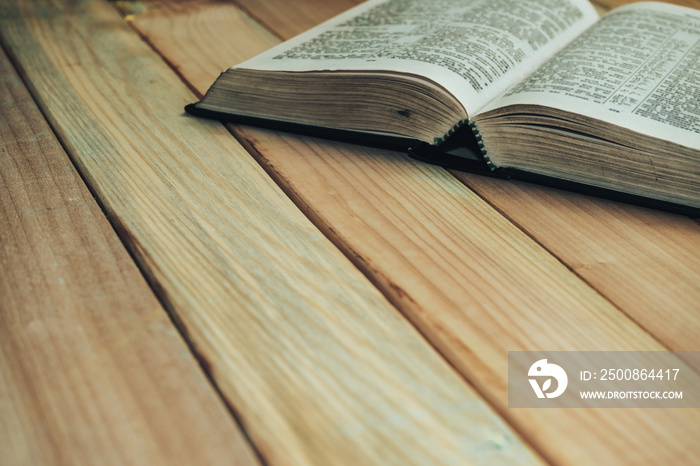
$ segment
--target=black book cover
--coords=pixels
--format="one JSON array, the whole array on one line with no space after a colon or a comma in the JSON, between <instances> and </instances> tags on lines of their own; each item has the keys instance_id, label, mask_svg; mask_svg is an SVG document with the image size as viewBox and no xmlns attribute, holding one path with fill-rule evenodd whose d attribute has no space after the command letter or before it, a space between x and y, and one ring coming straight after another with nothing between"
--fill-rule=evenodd
<instances>
[{"instance_id":1,"label":"black book cover","mask_svg":"<svg viewBox=\"0 0 700 466\"><path fill-rule=\"evenodd\" d=\"M700 217L700 209L679 204L579 183L529 172L510 167L498 168L494 170L488 167L483 159L470 158L454 155L442 149L442 146L433 146L418 140L406 137L376 134L357 131L330 128L240 115L199 108L196 103L185 106L185 112L193 115L217 120L256 126L339 141L407 152L409 156L417 160L449 168L477 174L505 179L515 179L532 183L626 203L655 209L696 218ZM471 145L474 141L466 137L466 144ZM472 146L471 152L478 152L478 146Z\"/></svg>"}]
</instances>

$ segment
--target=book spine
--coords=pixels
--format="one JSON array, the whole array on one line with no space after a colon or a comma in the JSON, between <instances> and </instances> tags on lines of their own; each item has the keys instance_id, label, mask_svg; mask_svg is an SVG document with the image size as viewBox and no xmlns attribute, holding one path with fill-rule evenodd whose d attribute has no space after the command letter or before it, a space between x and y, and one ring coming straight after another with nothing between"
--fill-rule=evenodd
<instances>
[{"instance_id":1,"label":"book spine","mask_svg":"<svg viewBox=\"0 0 700 466\"><path fill-rule=\"evenodd\" d=\"M450 128L446 134L439 138L438 137L434 138L433 146L437 146L444 142L451 136L460 128L466 124L470 122L467 118L459 121L454 125Z\"/></svg>"},{"instance_id":2,"label":"book spine","mask_svg":"<svg viewBox=\"0 0 700 466\"><path fill-rule=\"evenodd\" d=\"M477 143L482 155L484 160L489 168L492 170L496 170L498 167L492 163L488 155L488 152L481 135L476 125L473 121L469 121L469 125L476 139Z\"/></svg>"}]
</instances>

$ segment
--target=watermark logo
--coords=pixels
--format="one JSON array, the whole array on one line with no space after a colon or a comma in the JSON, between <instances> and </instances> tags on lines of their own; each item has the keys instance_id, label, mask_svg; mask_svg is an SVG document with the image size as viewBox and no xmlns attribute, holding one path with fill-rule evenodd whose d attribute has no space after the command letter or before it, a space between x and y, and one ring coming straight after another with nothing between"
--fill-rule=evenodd
<instances>
[{"instance_id":1,"label":"watermark logo","mask_svg":"<svg viewBox=\"0 0 700 466\"><path fill-rule=\"evenodd\" d=\"M528 379L534 391L538 398L556 398L563 394L568 384L568 377L563 368L558 365L547 362L547 359L541 359L532 364L528 372L528 377L537 377ZM557 381L556 390L549 392L552 384L552 378ZM538 381L538 378L545 378L541 386Z\"/></svg>"},{"instance_id":2,"label":"watermark logo","mask_svg":"<svg viewBox=\"0 0 700 466\"><path fill-rule=\"evenodd\" d=\"M549 409L572 408L700 408L700 351L671 352L667 351L508 351L508 408L536 408Z\"/></svg>"}]
</instances>

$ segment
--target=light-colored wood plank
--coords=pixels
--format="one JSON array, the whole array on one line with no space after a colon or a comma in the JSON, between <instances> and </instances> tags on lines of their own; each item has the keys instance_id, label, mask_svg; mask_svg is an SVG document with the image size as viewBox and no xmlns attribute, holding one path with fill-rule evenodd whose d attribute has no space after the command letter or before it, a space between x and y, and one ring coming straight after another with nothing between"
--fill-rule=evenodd
<instances>
[{"instance_id":1,"label":"light-colored wood plank","mask_svg":"<svg viewBox=\"0 0 700 466\"><path fill-rule=\"evenodd\" d=\"M399 154L238 126L233 130L305 211L384 291L421 330L548 459L558 463L604 462L653 463L668 461L689 462L698 452L693 436L684 431L699 423L698 411L570 410L508 410L506 406L506 359L508 350L577 350L664 349L657 342L593 290L576 278L569 270L442 169L414 163ZM133 23L166 58L175 64L192 86L203 92L226 62L210 69L210 79L195 79L198 64L189 64L186 57L220 43L231 43L220 35L206 37L206 30L189 42L189 52L169 46L172 32L182 29L174 24L162 30L147 12L136 17ZM235 28L236 13L231 15L231 28Z\"/></svg>"},{"instance_id":2,"label":"light-colored wood plank","mask_svg":"<svg viewBox=\"0 0 700 466\"><path fill-rule=\"evenodd\" d=\"M271 464L463 464L468 460L489 463L539 463L539 459L350 262L306 219L222 125L185 116L181 108L194 98L179 79L125 23L111 5L100 1L38 1L3 4L0 33L7 48L13 53L48 118L140 262L210 368L214 380L231 403L264 459Z\"/></svg>"},{"instance_id":3,"label":"light-colored wood plank","mask_svg":"<svg viewBox=\"0 0 700 466\"><path fill-rule=\"evenodd\" d=\"M602 294L609 299L670 349L677 351L697 351L700 330L700 226L693 220L685 217L514 181L505 182L471 174L452 172L460 179L485 198Z\"/></svg>"},{"instance_id":4,"label":"light-colored wood plank","mask_svg":"<svg viewBox=\"0 0 700 466\"><path fill-rule=\"evenodd\" d=\"M400 155L300 138L296 140L268 131L244 129L238 134L274 169L280 181L305 207L308 214L375 282L436 347L452 362L546 458L555 463L602 462L654 464L670 461L685 464L700 452L693 436L684 432L700 424L700 411L681 410L673 412L650 411L570 410L508 410L507 405L507 350L665 350L663 346L593 290L583 285L555 258L543 250L481 200L440 169L415 165ZM615 441L610 443L610 432L616 432Z\"/></svg>"},{"instance_id":5,"label":"light-colored wood plank","mask_svg":"<svg viewBox=\"0 0 700 466\"><path fill-rule=\"evenodd\" d=\"M258 464L257 460L222 401L208 381L78 175L4 54L0 51L0 115L0 326L0 465L79 464Z\"/></svg>"},{"instance_id":6,"label":"light-colored wood plank","mask_svg":"<svg viewBox=\"0 0 700 466\"><path fill-rule=\"evenodd\" d=\"M192 38L206 31L207 36L218 35L235 44L244 43L248 44L246 48L224 45L211 50L197 49L196 53L187 57L187 62L195 65L202 75L193 76L195 80L210 79L210 70L218 67L223 58L231 66L250 58L250 54L256 55L279 43L279 39L239 9L232 9L230 3L213 0L203 2L177 1L165 3L148 3L129 1L116 2L128 21L138 16L141 21L147 18L154 23L149 26L157 29L182 28L172 31L171 40L176 41L172 45L186 51L193 50L188 46ZM231 27L231 14L236 15L235 27ZM206 2L207 8L200 8ZM250 41L251 37L255 37L255 41Z\"/></svg>"}]
</instances>

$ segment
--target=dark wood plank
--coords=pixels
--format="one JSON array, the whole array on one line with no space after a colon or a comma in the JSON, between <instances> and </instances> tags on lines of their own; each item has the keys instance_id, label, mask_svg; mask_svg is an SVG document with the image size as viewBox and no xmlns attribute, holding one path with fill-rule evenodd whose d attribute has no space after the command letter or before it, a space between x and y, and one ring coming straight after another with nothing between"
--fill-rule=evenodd
<instances>
[{"instance_id":1,"label":"dark wood plank","mask_svg":"<svg viewBox=\"0 0 700 466\"><path fill-rule=\"evenodd\" d=\"M252 451L209 382L78 175L4 54L0 52L0 176L0 465L77 464L258 464Z\"/></svg>"}]
</instances>

